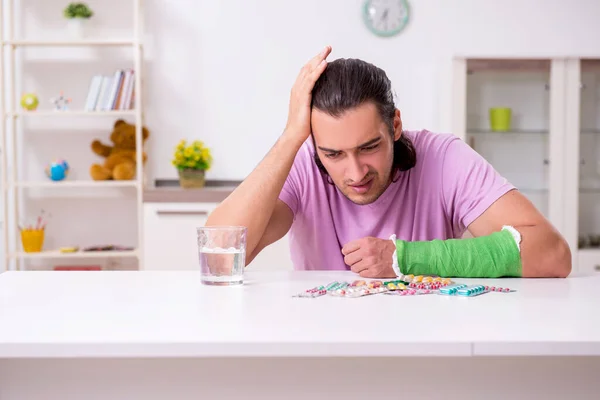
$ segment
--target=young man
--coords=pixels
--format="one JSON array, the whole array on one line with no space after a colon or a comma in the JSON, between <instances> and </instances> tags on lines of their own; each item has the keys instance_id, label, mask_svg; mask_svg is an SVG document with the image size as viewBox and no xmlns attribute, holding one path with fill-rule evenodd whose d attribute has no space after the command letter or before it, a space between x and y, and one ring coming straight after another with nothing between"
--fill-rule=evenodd
<instances>
[{"instance_id":1,"label":"young man","mask_svg":"<svg viewBox=\"0 0 600 400\"><path fill-rule=\"evenodd\" d=\"M292 89L287 126L279 139L253 172L209 217L206 225L241 225L247 227L247 265L264 248L290 232L292 260L296 269L349 269L367 278L386 278L409 273L461 277L565 277L571 272L571 254L566 241L523 195L497 173L482 157L453 135L403 131L400 111L394 105L391 84L384 71L361 60L337 60L328 64L326 60L331 51L329 45L303 67ZM473 238L460 239L466 233Z\"/></svg>"}]
</instances>

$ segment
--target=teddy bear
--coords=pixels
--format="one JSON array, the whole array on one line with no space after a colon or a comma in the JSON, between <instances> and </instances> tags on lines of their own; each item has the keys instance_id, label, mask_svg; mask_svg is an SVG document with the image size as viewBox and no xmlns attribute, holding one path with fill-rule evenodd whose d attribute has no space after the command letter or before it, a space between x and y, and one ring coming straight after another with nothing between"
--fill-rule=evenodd
<instances>
[{"instance_id":1,"label":"teddy bear","mask_svg":"<svg viewBox=\"0 0 600 400\"><path fill-rule=\"evenodd\" d=\"M125 120L120 119L115 122L113 130L110 136L113 146L104 145L98 140L94 140L91 146L94 153L106 158L103 164L93 164L90 169L90 174L93 180L99 181L106 180L130 180L134 178L136 174L136 150L135 125L127 123ZM146 127L142 127L142 145L149 136L149 132ZM141 155L144 163L148 157L144 151Z\"/></svg>"}]
</instances>

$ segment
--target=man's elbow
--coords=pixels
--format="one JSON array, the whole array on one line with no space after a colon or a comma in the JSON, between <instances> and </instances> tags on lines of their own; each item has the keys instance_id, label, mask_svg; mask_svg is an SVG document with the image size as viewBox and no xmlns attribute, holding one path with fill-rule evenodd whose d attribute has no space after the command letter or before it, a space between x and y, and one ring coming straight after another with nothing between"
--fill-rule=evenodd
<instances>
[{"instance_id":1,"label":"man's elbow","mask_svg":"<svg viewBox=\"0 0 600 400\"><path fill-rule=\"evenodd\" d=\"M557 245L552 247L554 248L549 253L550 257L547 264L549 266L548 277L561 278L565 278L572 272L572 254L568 244L565 239L561 237L558 241Z\"/></svg>"}]
</instances>

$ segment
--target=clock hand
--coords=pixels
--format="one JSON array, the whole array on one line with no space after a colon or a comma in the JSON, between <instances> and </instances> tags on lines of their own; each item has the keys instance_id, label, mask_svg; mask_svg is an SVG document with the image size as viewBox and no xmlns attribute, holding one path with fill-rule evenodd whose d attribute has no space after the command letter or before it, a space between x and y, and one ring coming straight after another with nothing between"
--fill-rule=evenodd
<instances>
[{"instance_id":1,"label":"clock hand","mask_svg":"<svg viewBox=\"0 0 600 400\"><path fill-rule=\"evenodd\" d=\"M389 9L385 9L382 16L382 20L386 20L388 15Z\"/></svg>"}]
</instances>

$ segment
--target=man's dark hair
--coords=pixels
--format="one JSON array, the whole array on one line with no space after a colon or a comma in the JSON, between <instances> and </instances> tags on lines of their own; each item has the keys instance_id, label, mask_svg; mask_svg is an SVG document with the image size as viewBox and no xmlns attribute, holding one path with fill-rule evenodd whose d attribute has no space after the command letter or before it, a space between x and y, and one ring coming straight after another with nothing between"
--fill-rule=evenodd
<instances>
[{"instance_id":1,"label":"man's dark hair","mask_svg":"<svg viewBox=\"0 0 600 400\"><path fill-rule=\"evenodd\" d=\"M396 108L394 102L391 83L384 71L374 65L358 59L338 59L329 63L320 77L316 82L312 92L312 107L337 118L342 116L345 112L371 101L376 107L382 119L387 126L393 138L394 132L393 122ZM403 134L400 139L394 142L394 152L391 177L393 179L397 171L405 171L415 166L416 162L416 152L411 140ZM314 159L318 167L323 174L327 175L327 171L323 165L315 148Z\"/></svg>"}]
</instances>

